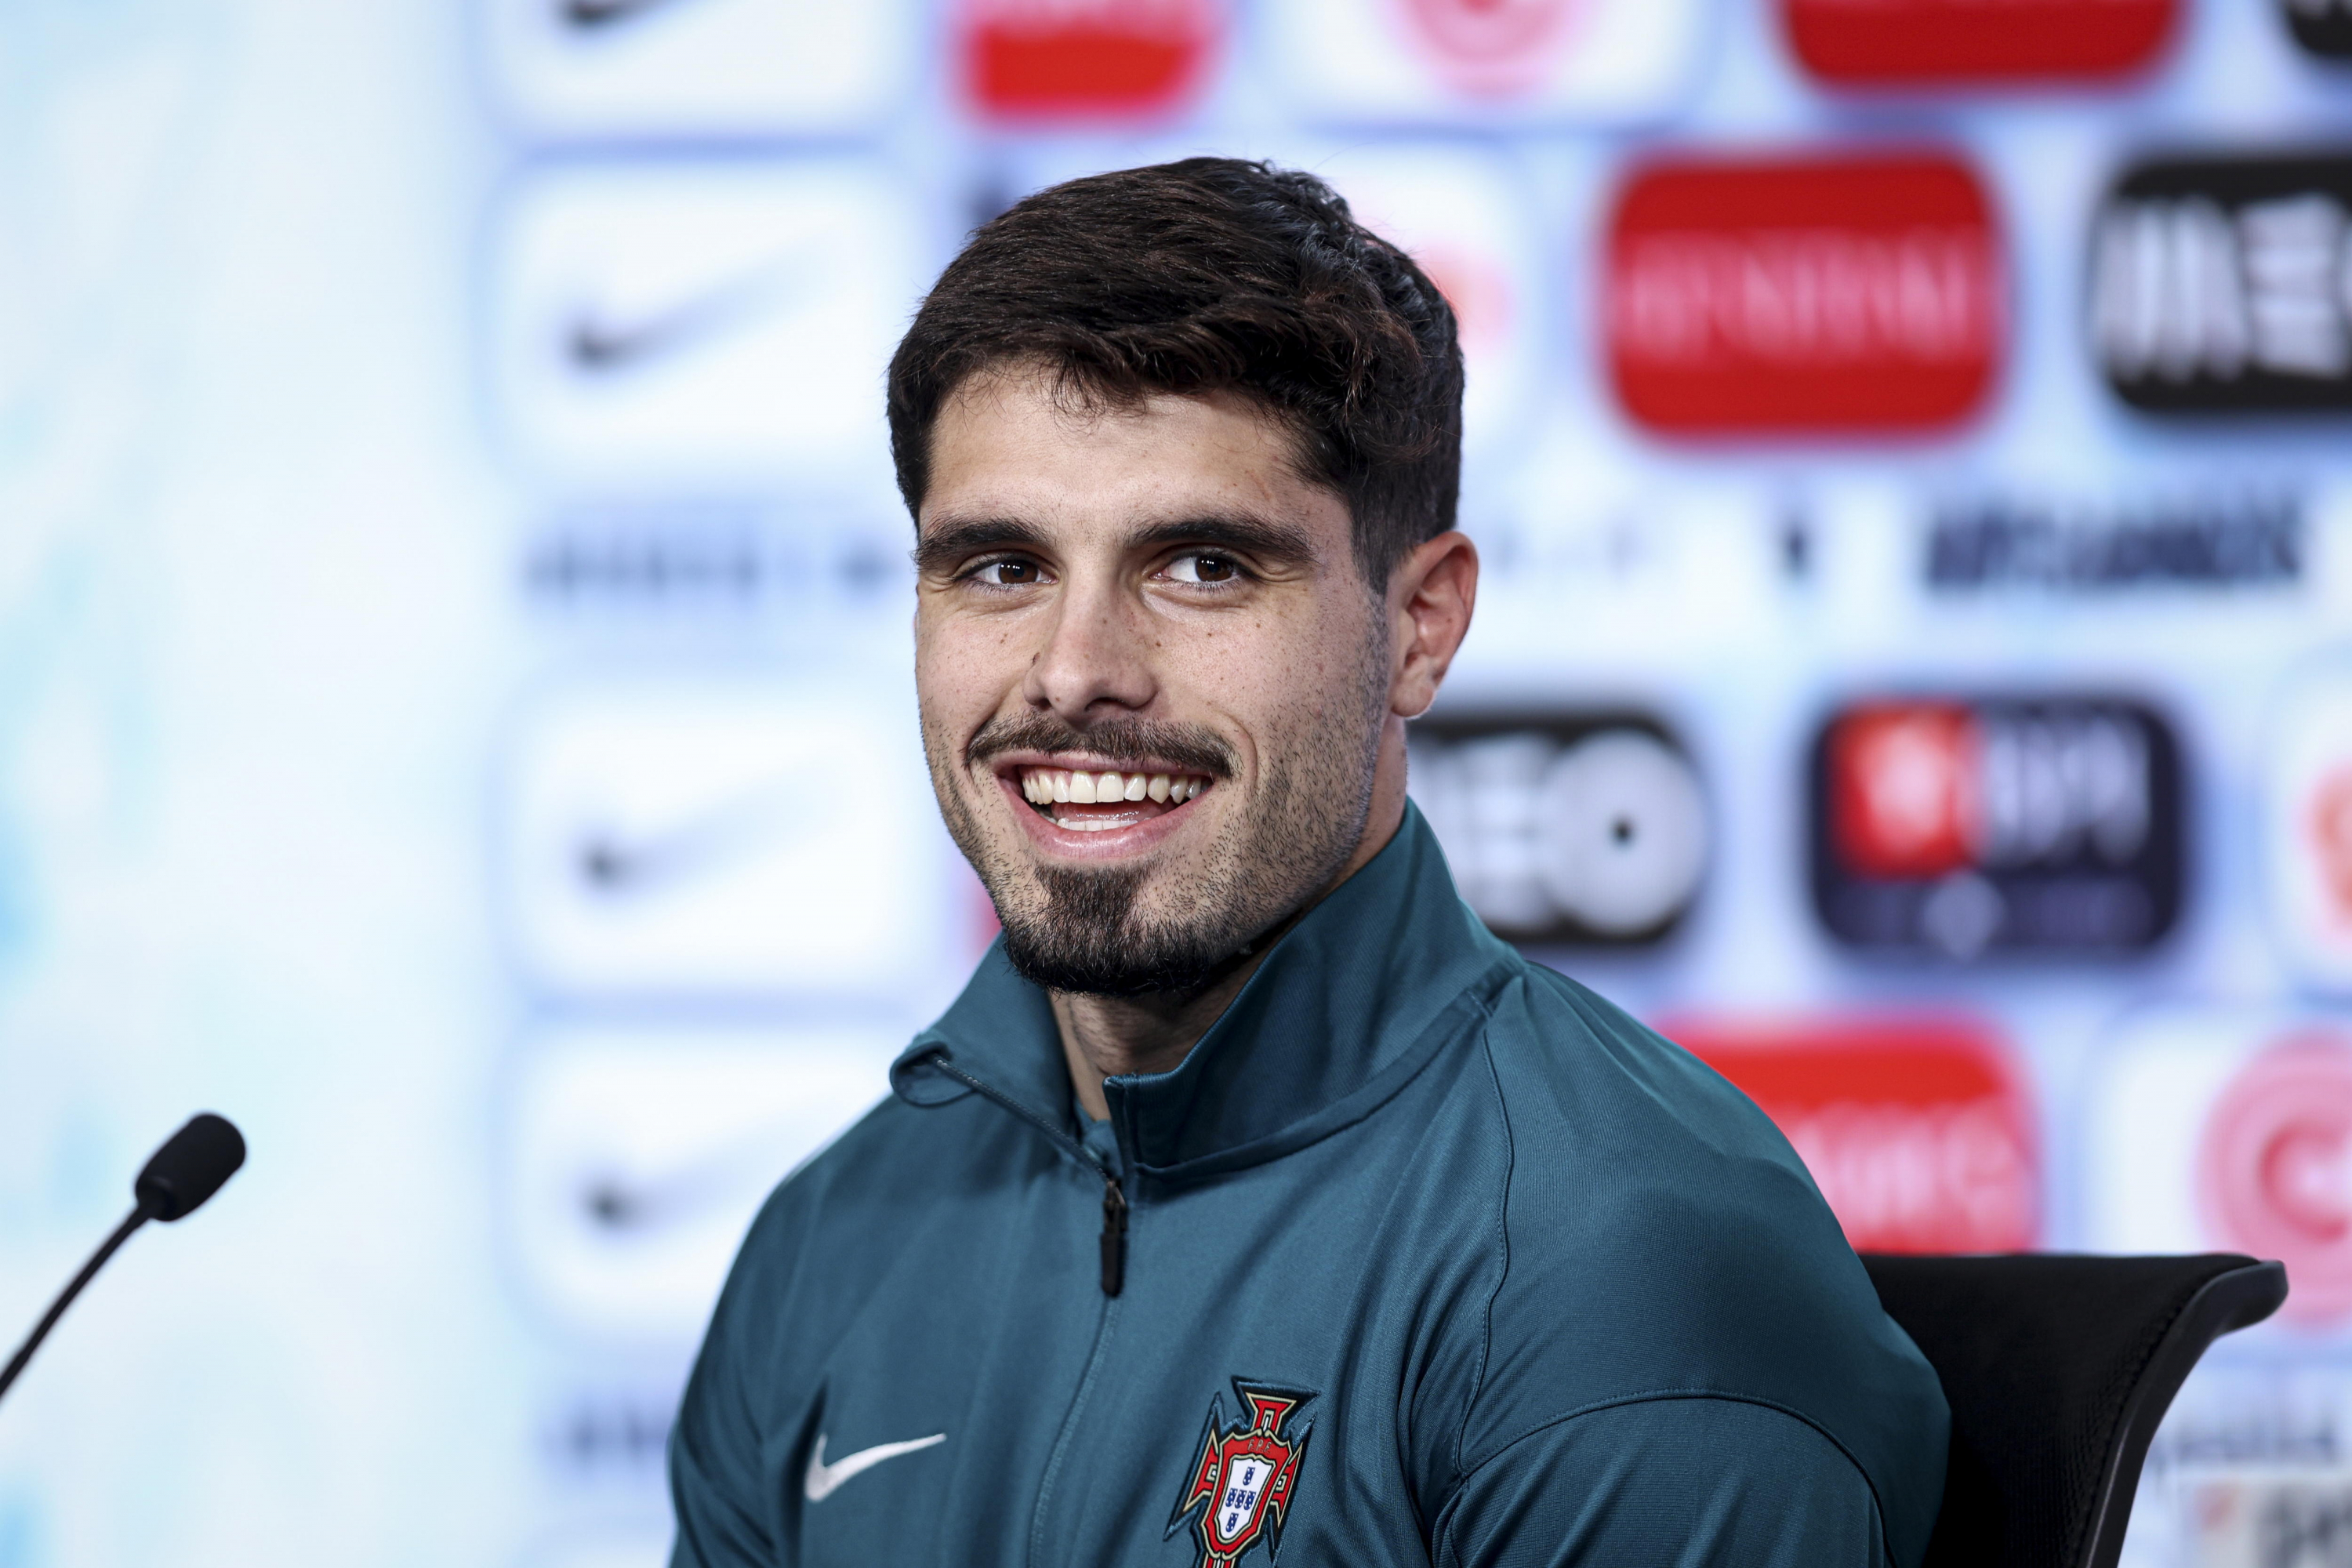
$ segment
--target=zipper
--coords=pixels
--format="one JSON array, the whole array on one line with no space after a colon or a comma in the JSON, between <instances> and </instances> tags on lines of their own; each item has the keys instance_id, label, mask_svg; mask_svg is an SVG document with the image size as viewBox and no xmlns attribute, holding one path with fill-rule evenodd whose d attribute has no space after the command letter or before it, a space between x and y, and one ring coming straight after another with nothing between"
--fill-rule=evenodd
<instances>
[{"instance_id":1,"label":"zipper","mask_svg":"<svg viewBox=\"0 0 2352 1568\"><path fill-rule=\"evenodd\" d=\"M1117 1298L1122 1290L1127 1240L1128 1205L1122 1188L1117 1180L1105 1171L1106 1184L1103 1204L1104 1224L1100 1240L1101 1260L1101 1289L1107 1298Z\"/></svg>"},{"instance_id":2,"label":"zipper","mask_svg":"<svg viewBox=\"0 0 2352 1568\"><path fill-rule=\"evenodd\" d=\"M1102 1292L1106 1298L1118 1298L1123 1289L1129 1208L1118 1174L1084 1145L1051 1121L935 1055L929 1064L944 1075L991 1100L1036 1129L1065 1152L1096 1172L1104 1181L1103 1227L1099 1239Z\"/></svg>"}]
</instances>

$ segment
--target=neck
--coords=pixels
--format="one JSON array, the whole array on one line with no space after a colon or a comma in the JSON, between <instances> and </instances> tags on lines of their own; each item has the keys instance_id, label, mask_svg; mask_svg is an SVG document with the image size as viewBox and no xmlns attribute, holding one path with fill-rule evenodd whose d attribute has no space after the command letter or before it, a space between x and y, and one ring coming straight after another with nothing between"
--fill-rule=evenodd
<instances>
[{"instance_id":1,"label":"neck","mask_svg":"<svg viewBox=\"0 0 2352 1568\"><path fill-rule=\"evenodd\" d=\"M1178 1066L1238 994L1276 941L1294 923L1386 847L1402 823L1405 798L1403 721L1391 717L1382 740L1365 834L1339 873L1301 903L1297 910L1255 942L1253 951L1201 992L1114 997L1055 992L1050 997L1065 1056L1079 1103L1089 1117L1102 1121L1109 1115L1103 1085L1108 1077L1167 1072Z\"/></svg>"}]
</instances>

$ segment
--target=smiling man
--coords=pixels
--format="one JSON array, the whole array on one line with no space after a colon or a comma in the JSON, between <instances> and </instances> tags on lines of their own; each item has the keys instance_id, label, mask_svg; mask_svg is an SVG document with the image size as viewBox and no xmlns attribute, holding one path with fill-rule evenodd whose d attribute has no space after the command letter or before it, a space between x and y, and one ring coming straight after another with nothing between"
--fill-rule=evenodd
<instances>
[{"instance_id":1,"label":"smiling man","mask_svg":"<svg viewBox=\"0 0 2352 1568\"><path fill-rule=\"evenodd\" d=\"M923 736L940 808L994 900L1004 931L958 1002L895 1065L892 1098L777 1191L745 1242L690 1383L671 1449L680 1568L789 1564L1303 1564L1914 1565L1942 1494L1946 1412L1933 1373L1889 1320L1799 1163L1760 1112L1700 1064L1589 992L1491 938L1454 893L1433 837L1406 798L1404 724L1430 705L1471 622L1478 560L1454 523L1463 374L1451 311L1423 273L1309 175L1200 158L1073 182L1027 199L981 230L923 304L890 369L893 448L917 531L916 660Z\"/></svg>"}]
</instances>

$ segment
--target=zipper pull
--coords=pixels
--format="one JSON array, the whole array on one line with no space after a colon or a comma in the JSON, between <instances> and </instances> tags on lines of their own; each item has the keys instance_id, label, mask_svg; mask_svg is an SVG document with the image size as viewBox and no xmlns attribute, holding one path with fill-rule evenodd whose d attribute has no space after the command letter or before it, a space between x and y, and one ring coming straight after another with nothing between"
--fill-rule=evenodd
<instances>
[{"instance_id":1,"label":"zipper pull","mask_svg":"<svg viewBox=\"0 0 2352 1568\"><path fill-rule=\"evenodd\" d=\"M1102 1290L1107 1297L1116 1298L1122 1292L1128 1218L1128 1204L1118 1179L1106 1172L1103 1205L1104 1224L1100 1240Z\"/></svg>"}]
</instances>

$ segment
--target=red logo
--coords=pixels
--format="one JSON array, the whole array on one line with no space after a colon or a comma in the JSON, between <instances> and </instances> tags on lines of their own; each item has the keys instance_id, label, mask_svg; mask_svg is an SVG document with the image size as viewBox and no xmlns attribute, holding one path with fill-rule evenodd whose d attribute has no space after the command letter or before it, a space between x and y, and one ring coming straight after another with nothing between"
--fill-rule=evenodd
<instances>
[{"instance_id":1,"label":"red logo","mask_svg":"<svg viewBox=\"0 0 2352 1568\"><path fill-rule=\"evenodd\" d=\"M1168 114L1181 107L1202 83L1222 32L1223 12L1216 0L965 0L958 21L969 98L984 115L1010 120L1132 118Z\"/></svg>"},{"instance_id":2,"label":"red logo","mask_svg":"<svg viewBox=\"0 0 2352 1568\"><path fill-rule=\"evenodd\" d=\"M1526 91L1540 83L1587 8L1587 0L1397 0L1409 37L1423 46L1431 61L1452 87L1466 95L1502 98Z\"/></svg>"},{"instance_id":3,"label":"red logo","mask_svg":"<svg viewBox=\"0 0 2352 1568\"><path fill-rule=\"evenodd\" d=\"M1312 1425L1299 1425L1294 1435L1285 1436L1285 1425L1299 1406L1315 1397L1314 1394L1233 1379L1233 1385L1243 1405L1240 1423L1227 1427L1220 1394L1213 1395L1198 1457L1165 1533L1171 1538L1191 1516L1203 1555L1199 1568L1231 1568L1252 1545L1263 1539L1269 1564L1275 1560Z\"/></svg>"},{"instance_id":4,"label":"red logo","mask_svg":"<svg viewBox=\"0 0 2352 1568\"><path fill-rule=\"evenodd\" d=\"M2329 911L2336 927L2352 928L2352 763L2347 763L2325 775L2313 790L2308 816L2309 837L2321 884L2329 897Z\"/></svg>"},{"instance_id":5,"label":"red logo","mask_svg":"<svg viewBox=\"0 0 2352 1568\"><path fill-rule=\"evenodd\" d=\"M1769 1025L1669 1021L1663 1029L1752 1098L1789 1138L1856 1249L1897 1252L2010 1251L2033 1246L2040 1208L2038 1158L2029 1100L2008 1051L1988 1027L1965 1020L1931 1017Z\"/></svg>"},{"instance_id":6,"label":"red logo","mask_svg":"<svg viewBox=\"0 0 2352 1568\"><path fill-rule=\"evenodd\" d=\"M1973 711L1959 704L1925 702L1857 708L1839 719L1829 742L1833 840L1842 862L1859 874L1879 877L1918 878L1940 876L1973 865L1980 840L1981 739Z\"/></svg>"},{"instance_id":7,"label":"red logo","mask_svg":"<svg viewBox=\"0 0 2352 1568\"><path fill-rule=\"evenodd\" d=\"M2254 1058L2224 1090L2207 1116L2199 1161L2199 1192L2209 1228L2227 1247L2285 1262L2293 1288L2283 1315L2306 1321L2336 1320L2352 1309L2352 1045L2335 1034L2315 1032L2289 1038Z\"/></svg>"},{"instance_id":8,"label":"red logo","mask_svg":"<svg viewBox=\"0 0 2352 1568\"><path fill-rule=\"evenodd\" d=\"M1807 69L1821 79L1845 86L1961 84L2010 80L2095 79L2128 74L2149 64L2172 35L2179 12L2179 0L1783 0L1783 15L1791 45Z\"/></svg>"},{"instance_id":9,"label":"red logo","mask_svg":"<svg viewBox=\"0 0 2352 1568\"><path fill-rule=\"evenodd\" d=\"M1985 191L1967 165L1941 153L1756 162L1686 160L1654 163L1635 175L1620 196L1607 239L1605 329L1617 393L1633 418L1662 433L1694 436L1778 433L1925 434L1955 426L1981 406L1993 381L2007 319L2000 246Z\"/></svg>"}]
</instances>

